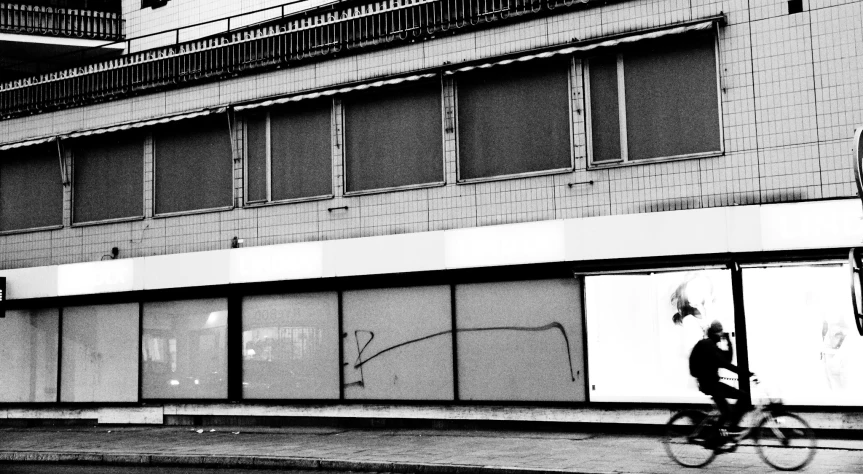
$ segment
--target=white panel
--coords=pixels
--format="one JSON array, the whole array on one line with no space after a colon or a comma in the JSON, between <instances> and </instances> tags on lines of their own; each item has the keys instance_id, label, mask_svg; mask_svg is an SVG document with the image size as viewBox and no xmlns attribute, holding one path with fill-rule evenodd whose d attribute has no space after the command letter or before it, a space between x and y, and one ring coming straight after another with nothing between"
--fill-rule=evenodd
<instances>
[{"instance_id":1,"label":"white panel","mask_svg":"<svg viewBox=\"0 0 863 474\"><path fill-rule=\"evenodd\" d=\"M144 259L124 259L116 260L60 265L57 270L57 278L58 282L57 291L60 296L104 293L139 290L143 289L143 281L139 278L137 282L135 276L136 266L140 267Z\"/></svg>"},{"instance_id":2,"label":"white panel","mask_svg":"<svg viewBox=\"0 0 863 474\"><path fill-rule=\"evenodd\" d=\"M304 279L313 278L319 278L323 276L323 244L319 242L309 242L258 247L252 247L236 249L232 249L229 254L230 266L230 283L237 283Z\"/></svg>"},{"instance_id":3,"label":"white panel","mask_svg":"<svg viewBox=\"0 0 863 474\"><path fill-rule=\"evenodd\" d=\"M150 257L144 259L144 289L177 288L225 284L229 283L229 275L230 263L228 250L212 251Z\"/></svg>"},{"instance_id":4,"label":"white panel","mask_svg":"<svg viewBox=\"0 0 863 474\"><path fill-rule=\"evenodd\" d=\"M404 234L340 240L325 242L325 274L339 276L412 272L444 269L444 241L446 232L425 232L419 233Z\"/></svg>"},{"instance_id":5,"label":"white panel","mask_svg":"<svg viewBox=\"0 0 863 474\"><path fill-rule=\"evenodd\" d=\"M26 268L0 271L0 276L7 277L7 300L47 297L53 297L58 295L58 285L57 266L46 266L40 267Z\"/></svg>"},{"instance_id":6,"label":"white panel","mask_svg":"<svg viewBox=\"0 0 863 474\"><path fill-rule=\"evenodd\" d=\"M761 230L764 250L773 250L850 247L863 245L863 210L859 199L847 199L762 206L761 217Z\"/></svg>"},{"instance_id":7,"label":"white panel","mask_svg":"<svg viewBox=\"0 0 863 474\"><path fill-rule=\"evenodd\" d=\"M761 215L761 206L736 206L724 208L726 212L727 232L728 250L731 252L751 252L763 250L762 245L762 236L760 223Z\"/></svg>"},{"instance_id":8,"label":"white panel","mask_svg":"<svg viewBox=\"0 0 863 474\"><path fill-rule=\"evenodd\" d=\"M565 256L564 221L544 221L537 222L445 231L446 267L450 269L563 261Z\"/></svg>"},{"instance_id":9,"label":"white panel","mask_svg":"<svg viewBox=\"0 0 863 474\"><path fill-rule=\"evenodd\" d=\"M566 220L566 260L584 260L709 253L720 253L728 251L727 229L725 210L721 208L675 211L632 215L606 216Z\"/></svg>"}]
</instances>

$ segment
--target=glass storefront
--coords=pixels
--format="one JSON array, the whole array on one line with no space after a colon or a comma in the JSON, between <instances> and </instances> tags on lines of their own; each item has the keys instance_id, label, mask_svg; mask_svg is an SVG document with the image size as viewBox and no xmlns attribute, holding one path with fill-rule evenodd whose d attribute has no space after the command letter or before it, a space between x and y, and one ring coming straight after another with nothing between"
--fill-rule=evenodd
<instances>
[{"instance_id":1,"label":"glass storefront","mask_svg":"<svg viewBox=\"0 0 863 474\"><path fill-rule=\"evenodd\" d=\"M144 303L143 312L142 357L142 398L147 399L223 399L227 397L227 300L223 298Z\"/></svg>"},{"instance_id":2,"label":"glass storefront","mask_svg":"<svg viewBox=\"0 0 863 474\"><path fill-rule=\"evenodd\" d=\"M138 398L138 361L137 352L139 324L139 303L110 305L66 307L63 311L61 373L61 402L135 402Z\"/></svg>"},{"instance_id":3,"label":"glass storefront","mask_svg":"<svg viewBox=\"0 0 863 474\"><path fill-rule=\"evenodd\" d=\"M849 290L849 268L845 264L749 267L743 269L744 295L749 357L751 370L758 374L766 388L782 398L786 404L803 405L863 405L863 339L856 332Z\"/></svg>"},{"instance_id":4,"label":"glass storefront","mask_svg":"<svg viewBox=\"0 0 863 474\"><path fill-rule=\"evenodd\" d=\"M6 318L0 318L0 361L0 402L57 402L57 380L59 309L52 308L29 310L6 310Z\"/></svg>"},{"instance_id":5,"label":"glass storefront","mask_svg":"<svg viewBox=\"0 0 863 474\"><path fill-rule=\"evenodd\" d=\"M591 401L616 402L709 402L708 397L698 391L695 379L690 375L688 362L691 349L703 336L705 327L715 320L720 321L734 344L734 315L730 269L701 269L700 270L585 276L586 319L588 339L589 391ZM732 378L737 376L723 369L719 375ZM734 381L724 380L734 387Z\"/></svg>"},{"instance_id":6,"label":"glass storefront","mask_svg":"<svg viewBox=\"0 0 863 474\"><path fill-rule=\"evenodd\" d=\"M339 399L338 322L338 296L336 292L251 296L243 299L243 397L250 399Z\"/></svg>"}]
</instances>

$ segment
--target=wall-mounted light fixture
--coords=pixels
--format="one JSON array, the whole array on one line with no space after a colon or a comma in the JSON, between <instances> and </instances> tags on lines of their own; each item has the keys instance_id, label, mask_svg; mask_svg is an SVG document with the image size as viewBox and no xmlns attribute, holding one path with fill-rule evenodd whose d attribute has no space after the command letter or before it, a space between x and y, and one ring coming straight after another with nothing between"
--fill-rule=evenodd
<instances>
[{"instance_id":1,"label":"wall-mounted light fixture","mask_svg":"<svg viewBox=\"0 0 863 474\"><path fill-rule=\"evenodd\" d=\"M241 244L243 244L245 239L241 239L236 236L231 239L231 248L239 248Z\"/></svg>"}]
</instances>

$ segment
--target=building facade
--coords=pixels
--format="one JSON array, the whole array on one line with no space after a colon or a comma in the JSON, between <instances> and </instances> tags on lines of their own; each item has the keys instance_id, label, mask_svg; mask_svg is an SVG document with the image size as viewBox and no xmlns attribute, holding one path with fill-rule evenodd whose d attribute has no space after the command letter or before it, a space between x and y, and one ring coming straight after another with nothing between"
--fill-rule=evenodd
<instances>
[{"instance_id":1,"label":"building facade","mask_svg":"<svg viewBox=\"0 0 863 474\"><path fill-rule=\"evenodd\" d=\"M0 320L0 419L79 418L109 423L169 423L218 416L660 422L681 403L708 403L688 373L687 357L704 324L718 318L732 336L737 363L760 375L789 404L811 412L820 428L858 428L863 417L863 339L857 334L849 291L848 249L863 244L863 212L854 184L851 137L863 121L860 80L863 64L863 1L706 1L424 0L291 4L257 1L223 4L191 0L125 1L121 7L126 37L103 47L124 50L121 56L0 84L0 277L6 277L5 317Z\"/></svg>"}]
</instances>

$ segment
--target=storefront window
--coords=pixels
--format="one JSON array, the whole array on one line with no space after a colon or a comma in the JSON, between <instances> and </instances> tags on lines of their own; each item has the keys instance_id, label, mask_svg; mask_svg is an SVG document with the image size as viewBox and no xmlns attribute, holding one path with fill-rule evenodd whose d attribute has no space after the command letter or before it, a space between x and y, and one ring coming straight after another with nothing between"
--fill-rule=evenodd
<instances>
[{"instance_id":1,"label":"storefront window","mask_svg":"<svg viewBox=\"0 0 863 474\"><path fill-rule=\"evenodd\" d=\"M460 400L555 401L581 401L585 399L584 386L581 289L577 279L563 279L465 284L456 286L456 300L459 394Z\"/></svg>"},{"instance_id":2,"label":"storefront window","mask_svg":"<svg viewBox=\"0 0 863 474\"><path fill-rule=\"evenodd\" d=\"M137 353L139 304L134 303L113 305L69 307L63 309L63 329L61 389L61 402L132 402L138 400L138 362Z\"/></svg>"},{"instance_id":3,"label":"storefront window","mask_svg":"<svg viewBox=\"0 0 863 474\"><path fill-rule=\"evenodd\" d=\"M590 276L585 277L585 286L590 400L622 402L687 402L708 403L710 398L698 391L694 378L690 375L688 362L691 349L703 336L703 330L714 320L720 321L734 344L734 315L730 271L723 269ZM735 374L722 369L720 375L725 383L736 387Z\"/></svg>"},{"instance_id":4,"label":"storefront window","mask_svg":"<svg viewBox=\"0 0 863 474\"><path fill-rule=\"evenodd\" d=\"M346 291L343 295L344 398L374 400L453 400L452 328L450 294L450 286L429 286Z\"/></svg>"},{"instance_id":5,"label":"storefront window","mask_svg":"<svg viewBox=\"0 0 863 474\"><path fill-rule=\"evenodd\" d=\"M337 294L333 292L280 295L247 296L243 301L243 398L294 399L337 399L339 395L338 324L338 307Z\"/></svg>"},{"instance_id":6,"label":"storefront window","mask_svg":"<svg viewBox=\"0 0 863 474\"><path fill-rule=\"evenodd\" d=\"M760 376L765 387L788 404L811 405L850 405L863 406L863 340L856 331L849 291L849 270L846 265L808 265L743 268L744 295L749 355L751 370Z\"/></svg>"},{"instance_id":7,"label":"storefront window","mask_svg":"<svg viewBox=\"0 0 863 474\"><path fill-rule=\"evenodd\" d=\"M199 300L144 303L142 345L142 397L146 399L210 399L227 398L227 351L226 347L227 327L227 299L202 299Z\"/></svg>"},{"instance_id":8,"label":"storefront window","mask_svg":"<svg viewBox=\"0 0 863 474\"><path fill-rule=\"evenodd\" d=\"M0 371L0 402L55 402L57 398L57 362L59 313L57 309L40 309L38 310L6 310L6 318L0 318Z\"/></svg>"}]
</instances>

